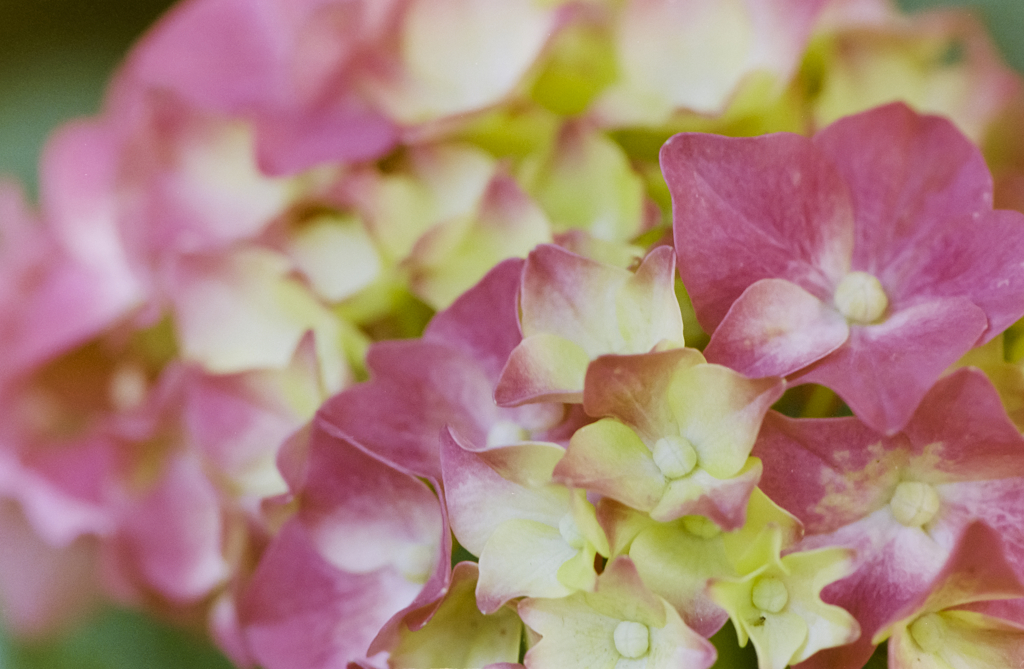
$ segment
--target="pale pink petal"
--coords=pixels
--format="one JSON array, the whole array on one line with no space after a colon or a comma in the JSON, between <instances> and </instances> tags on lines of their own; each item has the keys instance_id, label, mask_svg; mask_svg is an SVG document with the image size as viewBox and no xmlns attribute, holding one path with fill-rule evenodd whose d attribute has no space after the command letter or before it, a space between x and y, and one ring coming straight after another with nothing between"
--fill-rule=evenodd
<instances>
[{"instance_id":1,"label":"pale pink petal","mask_svg":"<svg viewBox=\"0 0 1024 669\"><path fill-rule=\"evenodd\" d=\"M67 546L54 547L41 539L12 504L6 502L0 505L0 593L0 611L5 629L23 638L51 635L62 627L76 622L90 612L98 602L99 588L96 565L97 546L93 539L83 538Z\"/></svg>"},{"instance_id":2,"label":"pale pink petal","mask_svg":"<svg viewBox=\"0 0 1024 669\"><path fill-rule=\"evenodd\" d=\"M850 331L845 319L833 308L799 286L786 280L767 278L753 283L735 301L717 328L704 352L709 362L725 365L749 377L786 376L832 353L846 341Z\"/></svg>"},{"instance_id":3,"label":"pale pink petal","mask_svg":"<svg viewBox=\"0 0 1024 669\"><path fill-rule=\"evenodd\" d=\"M422 123L442 116L470 111L494 104L509 94L539 54L556 25L557 12L526 0L509 0L497 6L483 0L415 0L409 4L401 24L399 70L390 77L374 78L367 87L370 93L392 117L406 124Z\"/></svg>"},{"instance_id":4,"label":"pale pink petal","mask_svg":"<svg viewBox=\"0 0 1024 669\"><path fill-rule=\"evenodd\" d=\"M964 531L941 571L934 577L932 585L891 617L890 624L924 612L932 612L973 602L986 600L1018 598L1024 596L1024 586L1014 569L1005 559L1003 543L997 531L982 522L972 522Z\"/></svg>"},{"instance_id":5,"label":"pale pink petal","mask_svg":"<svg viewBox=\"0 0 1024 669\"><path fill-rule=\"evenodd\" d=\"M661 341L682 342L682 322L672 313L679 310L673 294L674 272L670 247L659 247L651 252L635 273L586 259L551 245L542 245L529 255L524 271L521 298L523 335L527 337L541 332L553 334L575 342L592 358L609 353L626 354L648 352Z\"/></svg>"},{"instance_id":6,"label":"pale pink petal","mask_svg":"<svg viewBox=\"0 0 1024 669\"><path fill-rule=\"evenodd\" d=\"M664 122L671 112L680 107L706 114L720 114L746 78L756 74L770 76L776 90L780 90L788 80L803 51L822 1L775 0L756 2L697 0L674 2L663 0L641 0L625 5L616 26L615 46L619 56L622 81L597 103L599 115L616 124L657 125Z\"/></svg>"},{"instance_id":7,"label":"pale pink petal","mask_svg":"<svg viewBox=\"0 0 1024 669\"><path fill-rule=\"evenodd\" d=\"M555 528L568 510L568 492L554 487L526 488L504 478L487 463L482 454L474 453L461 444L449 429L441 434L441 461L444 478L445 497L453 531L460 544L473 554L479 556L491 535L499 525L516 517L548 524Z\"/></svg>"}]
</instances>

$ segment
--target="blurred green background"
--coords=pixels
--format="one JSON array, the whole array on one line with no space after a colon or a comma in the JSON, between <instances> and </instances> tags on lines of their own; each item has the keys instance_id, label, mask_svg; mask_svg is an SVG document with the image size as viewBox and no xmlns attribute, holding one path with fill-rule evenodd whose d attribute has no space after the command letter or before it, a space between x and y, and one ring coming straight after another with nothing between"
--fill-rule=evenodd
<instances>
[{"instance_id":1,"label":"blurred green background","mask_svg":"<svg viewBox=\"0 0 1024 669\"><path fill-rule=\"evenodd\" d=\"M98 112L106 81L131 43L172 3L164 0L0 0L0 172L14 175L34 189L37 156L50 130L65 120ZM231 665L200 640L165 625L123 610L109 609L62 639L43 644L16 644L0 636L0 669L220 669ZM943 5L971 6L979 13L1010 63L1024 72L1024 0L899 0L908 11Z\"/></svg>"}]
</instances>

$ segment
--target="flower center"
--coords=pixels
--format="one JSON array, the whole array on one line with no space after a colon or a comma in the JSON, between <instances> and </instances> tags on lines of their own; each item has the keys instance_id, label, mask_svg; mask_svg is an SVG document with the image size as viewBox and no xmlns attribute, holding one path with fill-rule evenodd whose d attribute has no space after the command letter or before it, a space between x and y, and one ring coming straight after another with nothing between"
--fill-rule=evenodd
<instances>
[{"instance_id":1,"label":"flower center","mask_svg":"<svg viewBox=\"0 0 1024 669\"><path fill-rule=\"evenodd\" d=\"M934 613L930 613L916 619L909 627L910 634L914 642L924 651L930 653L934 653L939 650L944 635L943 630L943 625L939 615Z\"/></svg>"},{"instance_id":2,"label":"flower center","mask_svg":"<svg viewBox=\"0 0 1024 669\"><path fill-rule=\"evenodd\" d=\"M529 437L529 432L517 423L506 420L499 420L489 429L486 440L487 447L493 447L509 445L521 442L525 440Z\"/></svg>"},{"instance_id":3,"label":"flower center","mask_svg":"<svg viewBox=\"0 0 1024 669\"><path fill-rule=\"evenodd\" d=\"M755 607L763 611L771 613L778 613L788 604L788 591L783 581L774 577L762 577L755 584L752 591L752 602Z\"/></svg>"},{"instance_id":4,"label":"flower center","mask_svg":"<svg viewBox=\"0 0 1024 669\"><path fill-rule=\"evenodd\" d=\"M691 442L684 437L677 435L671 435L657 439L652 454L655 463L667 479L677 479L689 474L697 464L698 456Z\"/></svg>"},{"instance_id":5,"label":"flower center","mask_svg":"<svg viewBox=\"0 0 1024 669\"><path fill-rule=\"evenodd\" d=\"M874 322L883 316L888 306L888 298L879 280L874 276L866 272L854 271L848 273L840 282L836 289L834 296L834 304L843 316L851 322L859 324L866 324Z\"/></svg>"},{"instance_id":6,"label":"flower center","mask_svg":"<svg viewBox=\"0 0 1024 669\"><path fill-rule=\"evenodd\" d=\"M930 521L938 511L940 504L940 500L933 486L926 483L913 481L905 481L898 484L890 501L890 508L894 518L903 525L910 527L918 527Z\"/></svg>"},{"instance_id":7,"label":"flower center","mask_svg":"<svg viewBox=\"0 0 1024 669\"><path fill-rule=\"evenodd\" d=\"M684 529L691 534L706 539L713 538L721 533L721 528L707 517L698 515L689 515L683 517L682 522Z\"/></svg>"},{"instance_id":8,"label":"flower center","mask_svg":"<svg viewBox=\"0 0 1024 669\"><path fill-rule=\"evenodd\" d=\"M586 542L585 538L578 526L570 511L563 515L559 522L559 531L564 541L572 548L579 550L585 546Z\"/></svg>"},{"instance_id":9,"label":"flower center","mask_svg":"<svg viewBox=\"0 0 1024 669\"><path fill-rule=\"evenodd\" d=\"M622 621L615 628L613 637L616 650L622 657L629 659L637 659L646 654L649 648L649 631L646 625L631 621Z\"/></svg>"}]
</instances>

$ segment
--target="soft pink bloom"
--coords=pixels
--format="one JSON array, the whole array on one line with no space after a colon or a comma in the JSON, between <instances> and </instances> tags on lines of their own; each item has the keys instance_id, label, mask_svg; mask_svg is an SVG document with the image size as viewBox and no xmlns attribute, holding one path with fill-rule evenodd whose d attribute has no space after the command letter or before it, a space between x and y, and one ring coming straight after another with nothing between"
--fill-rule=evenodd
<instances>
[{"instance_id":1,"label":"soft pink bloom","mask_svg":"<svg viewBox=\"0 0 1024 669\"><path fill-rule=\"evenodd\" d=\"M864 422L889 435L899 431L940 373L974 345L990 340L1024 313L1024 221L1017 212L991 210L992 181L979 150L943 119L918 115L899 103L837 121L811 139L785 134L739 139L697 134L676 135L662 150L662 165L674 199L675 234L680 270L704 329L714 332L705 353L709 361L725 364L749 376L787 375L833 388Z\"/></svg>"},{"instance_id":2,"label":"soft pink bloom","mask_svg":"<svg viewBox=\"0 0 1024 669\"><path fill-rule=\"evenodd\" d=\"M108 214L107 193L112 167L103 139L83 124L65 127L50 140L41 166L42 215L30 211L19 188L12 182L0 182L0 344L0 385L28 372L92 338L124 316L142 300L141 284L129 265L115 222Z\"/></svg>"},{"instance_id":3,"label":"soft pink bloom","mask_svg":"<svg viewBox=\"0 0 1024 669\"><path fill-rule=\"evenodd\" d=\"M864 635L854 644L822 653L809 667L859 667L871 653L872 637L899 609L928 590L968 525L980 519L1002 535L1008 564L1024 577L1024 439L1009 421L991 384L976 370L960 370L940 380L928 394L902 432L888 437L852 418L793 420L769 412L754 450L766 465L761 484L766 493L803 522L808 530L801 547L843 546L856 550L856 573L825 590L825 600L848 609L860 622Z\"/></svg>"},{"instance_id":4,"label":"soft pink bloom","mask_svg":"<svg viewBox=\"0 0 1024 669\"><path fill-rule=\"evenodd\" d=\"M195 0L180 4L157 25L137 49L128 65L134 77L151 89L171 91L199 109L249 119L256 128L258 153L262 167L272 173L294 172L324 161L374 158L386 153L397 140L397 128L382 112L368 103L355 87L354 72L392 30L400 2L325 1L315 0L296 2L225 0Z\"/></svg>"},{"instance_id":5,"label":"soft pink bloom","mask_svg":"<svg viewBox=\"0 0 1024 669\"><path fill-rule=\"evenodd\" d=\"M55 547L43 540L12 505L5 502L0 507L0 586L0 608L4 629L21 637L45 636L90 611L98 601L99 587L96 568L97 544L92 538L83 538L65 547Z\"/></svg>"}]
</instances>

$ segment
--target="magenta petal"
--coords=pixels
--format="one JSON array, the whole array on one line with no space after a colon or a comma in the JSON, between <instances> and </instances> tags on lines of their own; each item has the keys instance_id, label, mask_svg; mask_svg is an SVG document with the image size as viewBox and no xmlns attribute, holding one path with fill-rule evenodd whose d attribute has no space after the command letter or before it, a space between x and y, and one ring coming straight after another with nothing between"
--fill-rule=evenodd
<instances>
[{"instance_id":1,"label":"magenta petal","mask_svg":"<svg viewBox=\"0 0 1024 669\"><path fill-rule=\"evenodd\" d=\"M1021 259L1024 254L1024 216L1017 211L990 211L957 220L946 230L921 240L882 273L883 280L894 274L900 277L891 298L897 309L903 298L911 302L930 297L966 297L986 312L988 327L979 343L991 340L1024 314L1024 264Z\"/></svg>"},{"instance_id":2,"label":"magenta petal","mask_svg":"<svg viewBox=\"0 0 1024 669\"><path fill-rule=\"evenodd\" d=\"M490 378L496 382L512 351L522 339L519 329L517 296L519 292L524 259L508 259L497 265L479 283L456 300L453 304L433 318L424 332L424 339L453 346L466 352L483 366Z\"/></svg>"},{"instance_id":3,"label":"magenta petal","mask_svg":"<svg viewBox=\"0 0 1024 669\"><path fill-rule=\"evenodd\" d=\"M836 121L816 135L813 142L829 158L849 186L857 221L853 269L877 273L902 256L913 256L930 247L930 240L951 225L962 225L992 210L992 180L980 151L947 120L936 116L920 116L903 103L895 103ZM883 284L891 285L883 275Z\"/></svg>"},{"instance_id":4,"label":"magenta petal","mask_svg":"<svg viewBox=\"0 0 1024 669\"><path fill-rule=\"evenodd\" d=\"M912 444L930 445L928 464L931 478L938 482L942 476L950 480L982 480L1024 477L1024 440L1006 414L997 391L983 373L975 369L961 369L939 380L928 393L903 431Z\"/></svg>"},{"instance_id":5,"label":"magenta petal","mask_svg":"<svg viewBox=\"0 0 1024 669\"><path fill-rule=\"evenodd\" d=\"M889 620L890 624L924 611L936 611L976 601L1024 597L1024 586L1012 567L1005 559L1003 544L997 532L982 522L973 522L966 528L942 570L933 580L931 587L909 602Z\"/></svg>"},{"instance_id":6,"label":"magenta petal","mask_svg":"<svg viewBox=\"0 0 1024 669\"><path fill-rule=\"evenodd\" d=\"M835 390L863 422L882 433L892 435L904 427L928 390L944 370L972 347L986 327L984 312L964 298L939 298L895 313L878 325L852 327L847 343L799 377L799 381L819 383Z\"/></svg>"},{"instance_id":7,"label":"magenta petal","mask_svg":"<svg viewBox=\"0 0 1024 669\"><path fill-rule=\"evenodd\" d=\"M753 138L733 138L684 132L671 138L661 150L661 166L673 198L674 233L682 278L689 291L702 325L708 332L717 327L732 304L748 286L763 278L783 278L824 299L848 268L853 244L853 216L847 188L830 162L820 154L808 138L783 133Z\"/></svg>"},{"instance_id":8,"label":"magenta petal","mask_svg":"<svg viewBox=\"0 0 1024 669\"><path fill-rule=\"evenodd\" d=\"M758 281L745 290L733 304L715 332L704 352L709 362L725 365L751 378L787 375L805 367L835 350L846 341L850 330L844 318L836 310L802 288L786 280L769 278Z\"/></svg>"},{"instance_id":9,"label":"magenta petal","mask_svg":"<svg viewBox=\"0 0 1024 669\"><path fill-rule=\"evenodd\" d=\"M409 583L393 569L385 569L361 575L350 574L334 568L319 555L298 522L290 522L284 527L264 554L239 604L239 617L253 655L266 669L332 669L346 662L365 658L371 641L388 619L412 601L420 587Z\"/></svg>"},{"instance_id":10,"label":"magenta petal","mask_svg":"<svg viewBox=\"0 0 1024 669\"><path fill-rule=\"evenodd\" d=\"M476 362L449 346L422 340L383 341L372 346L367 355L367 365L371 373L370 381L350 388L328 400L320 410L319 416L338 436L347 436L397 466L434 479L441 479L437 440L443 427L450 425L472 443L486 444L488 428L498 414L492 400L492 385Z\"/></svg>"},{"instance_id":11,"label":"magenta petal","mask_svg":"<svg viewBox=\"0 0 1024 669\"><path fill-rule=\"evenodd\" d=\"M764 469L759 486L772 500L798 517L810 535L827 533L858 520L886 503L891 493L888 488L893 483L878 476L856 477L851 475L866 469L879 454L868 446L880 442L880 435L853 417L806 420L791 419L771 411L765 417L751 456L761 458ZM889 450L894 446L887 440L882 440L880 449Z\"/></svg>"}]
</instances>

